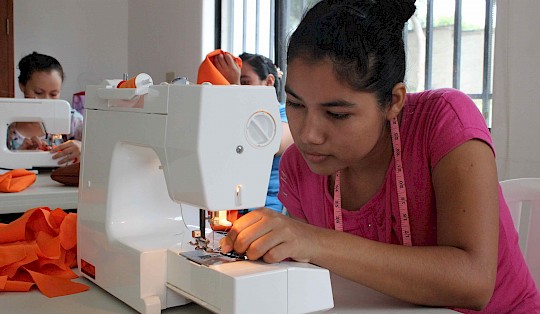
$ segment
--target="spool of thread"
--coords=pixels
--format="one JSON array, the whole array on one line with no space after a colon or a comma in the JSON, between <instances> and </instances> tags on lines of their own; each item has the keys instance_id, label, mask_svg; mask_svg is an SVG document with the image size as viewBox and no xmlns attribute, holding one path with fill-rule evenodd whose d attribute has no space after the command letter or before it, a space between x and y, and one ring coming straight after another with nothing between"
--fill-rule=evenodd
<instances>
[{"instance_id":1,"label":"spool of thread","mask_svg":"<svg viewBox=\"0 0 540 314\"><path fill-rule=\"evenodd\" d=\"M130 78L130 79L122 81L117 85L117 88L130 88L147 87L153 85L153 81L151 77L147 74L145 73L141 73L136 76Z\"/></svg>"}]
</instances>

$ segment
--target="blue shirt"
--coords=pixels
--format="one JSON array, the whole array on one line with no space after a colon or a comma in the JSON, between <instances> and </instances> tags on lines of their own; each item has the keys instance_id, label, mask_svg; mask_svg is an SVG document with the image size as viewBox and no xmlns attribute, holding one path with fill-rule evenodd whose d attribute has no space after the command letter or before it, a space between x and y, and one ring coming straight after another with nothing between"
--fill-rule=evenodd
<instances>
[{"instance_id":1,"label":"blue shirt","mask_svg":"<svg viewBox=\"0 0 540 314\"><path fill-rule=\"evenodd\" d=\"M278 199L277 195L279 190L279 166L281 155L279 156L275 156L273 160L269 182L267 193L266 201L264 206L280 213L281 213L283 209L283 205ZM281 120L281 122L288 123L288 120L286 115L285 104L280 104L279 108ZM250 211L256 208L251 208Z\"/></svg>"}]
</instances>

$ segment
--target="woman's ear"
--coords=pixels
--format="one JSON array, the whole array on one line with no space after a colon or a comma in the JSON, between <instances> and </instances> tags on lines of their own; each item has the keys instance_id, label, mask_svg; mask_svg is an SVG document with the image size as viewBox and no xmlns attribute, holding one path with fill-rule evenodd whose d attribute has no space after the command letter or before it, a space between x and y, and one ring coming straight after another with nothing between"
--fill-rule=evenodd
<instances>
[{"instance_id":1,"label":"woman's ear","mask_svg":"<svg viewBox=\"0 0 540 314\"><path fill-rule=\"evenodd\" d=\"M21 93L22 91L24 95L25 93L25 85L24 85L21 83L19 83L19 87L21 91Z\"/></svg>"},{"instance_id":2,"label":"woman's ear","mask_svg":"<svg viewBox=\"0 0 540 314\"><path fill-rule=\"evenodd\" d=\"M275 78L273 74L268 74L268 75L265 81L266 81L266 86L274 86L275 80Z\"/></svg>"},{"instance_id":3,"label":"woman's ear","mask_svg":"<svg viewBox=\"0 0 540 314\"><path fill-rule=\"evenodd\" d=\"M404 83L400 82L395 85L392 90L392 99L387 111L387 120L391 120L399 115L402 109L405 104L406 94L406 88Z\"/></svg>"}]
</instances>

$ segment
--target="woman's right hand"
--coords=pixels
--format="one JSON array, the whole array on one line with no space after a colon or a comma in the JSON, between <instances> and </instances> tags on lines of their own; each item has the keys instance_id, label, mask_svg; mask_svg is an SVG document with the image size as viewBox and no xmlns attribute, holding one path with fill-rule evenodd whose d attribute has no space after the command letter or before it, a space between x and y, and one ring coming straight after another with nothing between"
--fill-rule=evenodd
<instances>
[{"instance_id":1,"label":"woman's right hand","mask_svg":"<svg viewBox=\"0 0 540 314\"><path fill-rule=\"evenodd\" d=\"M320 228L308 224L299 220L291 218L267 208L259 208L243 216L234 222L233 226L226 236L220 242L221 249L225 253L233 251L241 254L245 254L250 260L256 260L261 258L268 263L274 263L290 258L299 262L310 262L313 257L318 255L318 244Z\"/></svg>"},{"instance_id":2,"label":"woman's right hand","mask_svg":"<svg viewBox=\"0 0 540 314\"><path fill-rule=\"evenodd\" d=\"M70 140L63 143L51 149L51 153L55 154L51 157L55 160L58 160L58 165L66 164L70 162L74 163L79 161L79 158L81 154L81 141L75 140Z\"/></svg>"}]
</instances>

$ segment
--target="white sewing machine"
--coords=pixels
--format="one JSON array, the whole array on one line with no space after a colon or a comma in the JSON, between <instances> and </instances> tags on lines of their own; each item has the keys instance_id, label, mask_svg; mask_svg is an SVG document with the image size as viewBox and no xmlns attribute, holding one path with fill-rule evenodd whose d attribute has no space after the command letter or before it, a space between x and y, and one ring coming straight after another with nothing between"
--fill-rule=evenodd
<instances>
[{"instance_id":1,"label":"white sewing machine","mask_svg":"<svg viewBox=\"0 0 540 314\"><path fill-rule=\"evenodd\" d=\"M70 131L71 107L67 101L58 99L53 100L43 99L26 99L0 98L0 167L8 169L22 168L27 169L43 167L58 167L57 161L52 159L52 154L46 151L26 150L10 150L7 146L7 137L8 127L15 122L41 122L47 134L68 134Z\"/></svg>"},{"instance_id":2,"label":"white sewing machine","mask_svg":"<svg viewBox=\"0 0 540 314\"><path fill-rule=\"evenodd\" d=\"M195 249L191 230L207 229L206 212L256 207L264 205L273 156L278 149L281 136L281 122L274 89L270 87L191 85L158 85L133 89L118 89L111 86L89 86L86 91L85 108L85 123L78 210L78 261L80 273L141 313L159 313L164 309L193 301L217 313L303 313L333 308L333 301L329 271L310 264L290 262L269 264L259 261L236 260L219 253ZM203 241L210 241L210 234L202 231Z\"/></svg>"}]
</instances>

